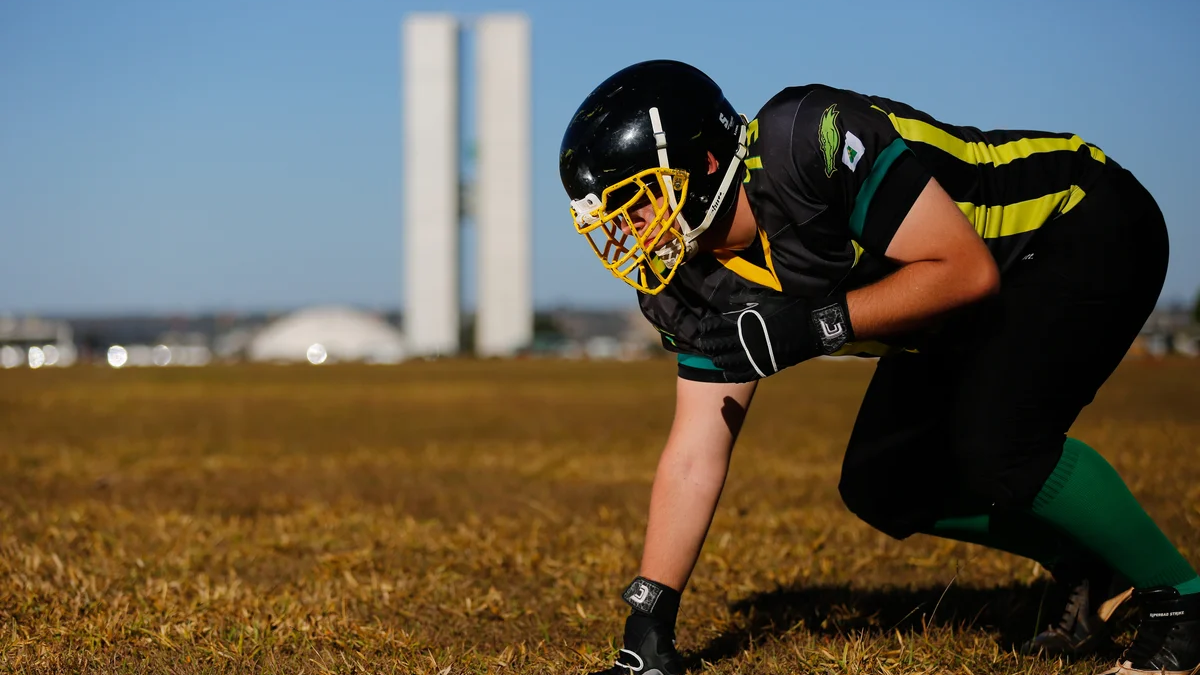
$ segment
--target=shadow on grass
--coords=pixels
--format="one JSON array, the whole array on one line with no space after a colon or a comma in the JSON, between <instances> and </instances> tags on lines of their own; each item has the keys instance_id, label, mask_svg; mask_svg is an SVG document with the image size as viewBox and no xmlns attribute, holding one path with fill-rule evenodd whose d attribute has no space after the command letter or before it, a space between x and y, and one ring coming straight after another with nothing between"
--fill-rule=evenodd
<instances>
[{"instance_id":1,"label":"shadow on grass","mask_svg":"<svg viewBox=\"0 0 1200 675\"><path fill-rule=\"evenodd\" d=\"M989 588L929 587L914 589L854 589L844 586L819 586L782 589L756 594L733 604L731 610L741 616L738 627L721 634L699 650L685 656L687 670L697 670L702 661L713 663L740 654L752 645L798 630L823 635L863 634L884 637L899 631L904 634L921 633L928 627L981 630L997 634L1000 647L1006 651L1013 650L1040 630L1059 619L1066 601L1047 582L1031 585L1013 584ZM1119 648L1110 646L1099 653L1104 659L1119 654Z\"/></svg>"}]
</instances>

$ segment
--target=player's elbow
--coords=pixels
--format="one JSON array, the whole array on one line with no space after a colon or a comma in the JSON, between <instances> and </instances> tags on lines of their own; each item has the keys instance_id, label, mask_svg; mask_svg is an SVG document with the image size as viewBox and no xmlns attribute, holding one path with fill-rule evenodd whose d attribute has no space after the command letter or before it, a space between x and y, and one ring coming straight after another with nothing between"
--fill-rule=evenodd
<instances>
[{"instance_id":1,"label":"player's elbow","mask_svg":"<svg viewBox=\"0 0 1200 675\"><path fill-rule=\"evenodd\" d=\"M981 300L999 293L1001 282L1000 272L994 259L989 253L976 261L964 290L967 295L967 302L973 302Z\"/></svg>"}]
</instances>

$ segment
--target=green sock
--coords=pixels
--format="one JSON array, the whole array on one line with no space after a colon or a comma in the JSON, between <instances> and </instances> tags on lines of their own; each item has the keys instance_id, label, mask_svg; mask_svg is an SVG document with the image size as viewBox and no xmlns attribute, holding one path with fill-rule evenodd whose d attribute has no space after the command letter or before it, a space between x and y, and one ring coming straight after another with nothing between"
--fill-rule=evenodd
<instances>
[{"instance_id":1,"label":"green sock","mask_svg":"<svg viewBox=\"0 0 1200 675\"><path fill-rule=\"evenodd\" d=\"M1051 569L1061 561L1083 555L1074 544L1057 529L1028 514L1019 512L995 512L990 514L942 519L936 522L925 534L976 544L1007 552L1037 561L1044 567Z\"/></svg>"},{"instance_id":2,"label":"green sock","mask_svg":"<svg viewBox=\"0 0 1200 675\"><path fill-rule=\"evenodd\" d=\"M1133 496L1112 466L1089 446L1075 439L1067 439L1059 462L1035 498L1030 511L1032 515L1058 528L1124 576L1138 589L1171 585L1186 595L1200 590L1200 579L1193 568L1170 542Z\"/></svg>"}]
</instances>

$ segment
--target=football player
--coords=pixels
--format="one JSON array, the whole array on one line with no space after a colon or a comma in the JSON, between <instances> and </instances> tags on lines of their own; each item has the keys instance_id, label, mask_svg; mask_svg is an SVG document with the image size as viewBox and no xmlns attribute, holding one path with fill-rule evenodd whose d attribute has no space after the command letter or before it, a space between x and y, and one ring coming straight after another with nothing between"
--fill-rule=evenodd
<instances>
[{"instance_id":1,"label":"football player","mask_svg":"<svg viewBox=\"0 0 1200 675\"><path fill-rule=\"evenodd\" d=\"M1195 673L1200 665L1200 579L1101 455L1066 432L1122 358L1156 303L1167 268L1168 240L1164 219L1153 198L1128 170L1073 133L986 130L943 123L903 103L821 85L788 87L769 100L752 121L740 117L711 78L683 62L651 61L624 68L591 92L570 121L560 148L560 172L575 224L609 272L637 290L641 310L679 359L675 416L654 479L641 571L622 595L631 607L614 673L682 673L674 641L676 615L724 484L729 456L758 380L818 355L880 355L849 441L839 488L846 506L864 521L896 539L922 533L980 544L1038 560L1071 592L1063 620L1022 646L1023 651L1070 657L1088 652L1104 638L1107 614L1125 596L1109 597L1117 579L1126 579L1143 613L1136 638L1109 673Z\"/></svg>"}]
</instances>

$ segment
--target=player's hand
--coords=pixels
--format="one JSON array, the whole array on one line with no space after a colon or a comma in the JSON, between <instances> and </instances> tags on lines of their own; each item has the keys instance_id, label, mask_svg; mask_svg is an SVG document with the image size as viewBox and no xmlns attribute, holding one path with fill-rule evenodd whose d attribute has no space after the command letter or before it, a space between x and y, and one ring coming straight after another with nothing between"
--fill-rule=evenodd
<instances>
[{"instance_id":1,"label":"player's hand","mask_svg":"<svg viewBox=\"0 0 1200 675\"><path fill-rule=\"evenodd\" d=\"M723 371L727 382L745 382L767 377L781 370L819 355L833 353L854 338L844 295L816 299L792 297L773 292L754 290L732 296L733 303L727 310L705 317L700 324L700 333L697 343L702 353Z\"/></svg>"},{"instance_id":2,"label":"player's hand","mask_svg":"<svg viewBox=\"0 0 1200 675\"><path fill-rule=\"evenodd\" d=\"M592 675L624 675L659 672L663 675L682 675L684 671L682 660L674 645L675 639L673 630L664 622L652 616L634 613L627 618L624 633L624 647L620 650L616 662L611 668L593 673Z\"/></svg>"}]
</instances>

